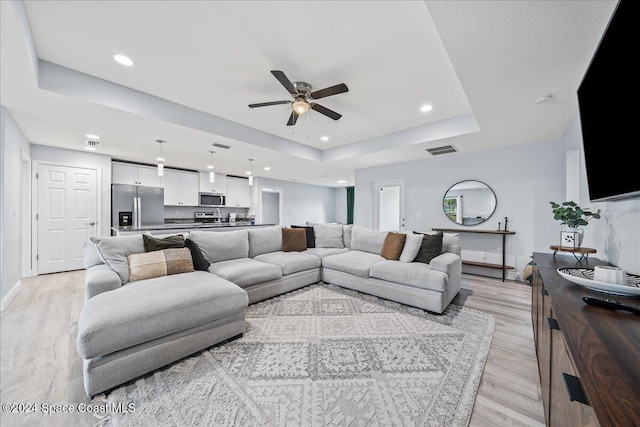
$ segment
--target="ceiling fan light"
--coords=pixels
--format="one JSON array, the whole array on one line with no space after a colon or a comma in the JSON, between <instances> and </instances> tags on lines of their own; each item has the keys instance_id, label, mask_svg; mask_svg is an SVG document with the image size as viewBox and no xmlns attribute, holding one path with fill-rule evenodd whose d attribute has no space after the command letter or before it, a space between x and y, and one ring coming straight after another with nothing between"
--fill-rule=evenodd
<instances>
[{"instance_id":1,"label":"ceiling fan light","mask_svg":"<svg viewBox=\"0 0 640 427\"><path fill-rule=\"evenodd\" d=\"M294 111L299 115L306 113L309 110L310 106L306 101L302 100L296 100L292 105Z\"/></svg>"}]
</instances>

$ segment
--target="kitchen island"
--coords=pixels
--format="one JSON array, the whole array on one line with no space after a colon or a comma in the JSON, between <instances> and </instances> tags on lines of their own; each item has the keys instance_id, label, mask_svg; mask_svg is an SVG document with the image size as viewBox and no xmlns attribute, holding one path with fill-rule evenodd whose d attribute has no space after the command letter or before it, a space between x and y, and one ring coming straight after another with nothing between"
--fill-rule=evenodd
<instances>
[{"instance_id":1,"label":"kitchen island","mask_svg":"<svg viewBox=\"0 0 640 427\"><path fill-rule=\"evenodd\" d=\"M273 226L276 224L252 224L249 222L241 222L229 223L225 222L219 223L213 223L193 222L191 223L168 223L163 225L159 225L135 227L112 227L111 230L113 236L120 236L140 234L159 235L164 235L184 233L191 231L226 231L242 229L247 229L261 227Z\"/></svg>"}]
</instances>

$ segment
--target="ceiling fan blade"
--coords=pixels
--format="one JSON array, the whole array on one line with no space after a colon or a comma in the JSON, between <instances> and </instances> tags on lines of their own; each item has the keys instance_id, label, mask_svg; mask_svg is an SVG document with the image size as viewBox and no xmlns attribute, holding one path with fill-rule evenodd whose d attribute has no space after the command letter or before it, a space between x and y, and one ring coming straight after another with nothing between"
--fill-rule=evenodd
<instances>
[{"instance_id":1,"label":"ceiling fan blade","mask_svg":"<svg viewBox=\"0 0 640 427\"><path fill-rule=\"evenodd\" d=\"M318 104L314 103L310 105L312 109L335 120L341 119L342 115L336 112Z\"/></svg>"},{"instance_id":2,"label":"ceiling fan blade","mask_svg":"<svg viewBox=\"0 0 640 427\"><path fill-rule=\"evenodd\" d=\"M292 102L290 101L275 101L273 102L267 102L263 103L249 104L249 107L252 108L268 106L284 104L288 104Z\"/></svg>"},{"instance_id":3,"label":"ceiling fan blade","mask_svg":"<svg viewBox=\"0 0 640 427\"><path fill-rule=\"evenodd\" d=\"M285 88L290 94L294 95L298 94L293 84L292 83L282 71L276 70L272 70L271 72L276 78Z\"/></svg>"},{"instance_id":4,"label":"ceiling fan blade","mask_svg":"<svg viewBox=\"0 0 640 427\"><path fill-rule=\"evenodd\" d=\"M292 112L287 123L287 126L291 126L295 125L299 116L295 111L292 111Z\"/></svg>"},{"instance_id":5,"label":"ceiling fan blade","mask_svg":"<svg viewBox=\"0 0 640 427\"><path fill-rule=\"evenodd\" d=\"M342 84L335 85L327 88L312 92L310 95L313 99L317 99L346 92L349 90L345 83L340 83Z\"/></svg>"}]
</instances>

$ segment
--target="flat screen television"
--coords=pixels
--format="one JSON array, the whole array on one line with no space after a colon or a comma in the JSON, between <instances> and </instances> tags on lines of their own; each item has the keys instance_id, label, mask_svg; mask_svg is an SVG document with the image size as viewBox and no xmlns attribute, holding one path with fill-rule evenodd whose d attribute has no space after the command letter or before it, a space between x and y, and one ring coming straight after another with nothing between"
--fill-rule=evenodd
<instances>
[{"instance_id":1,"label":"flat screen television","mask_svg":"<svg viewBox=\"0 0 640 427\"><path fill-rule=\"evenodd\" d=\"M635 104L638 100L639 70L632 62L637 58L636 41L638 20L631 4L632 0L619 0L612 17L577 91L589 196L591 202L611 200L640 196L640 159L635 154L640 146L638 134L638 109Z\"/></svg>"}]
</instances>

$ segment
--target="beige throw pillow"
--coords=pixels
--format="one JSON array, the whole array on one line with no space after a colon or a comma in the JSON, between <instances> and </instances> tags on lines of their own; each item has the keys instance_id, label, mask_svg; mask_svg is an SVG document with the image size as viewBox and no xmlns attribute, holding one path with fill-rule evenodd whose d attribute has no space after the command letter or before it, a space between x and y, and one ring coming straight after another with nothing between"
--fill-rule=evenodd
<instances>
[{"instance_id":1,"label":"beige throw pillow","mask_svg":"<svg viewBox=\"0 0 640 427\"><path fill-rule=\"evenodd\" d=\"M190 250L186 248L178 249L164 249L164 250L128 255L129 273L129 281L142 280L169 275L194 271L193 263Z\"/></svg>"}]
</instances>

